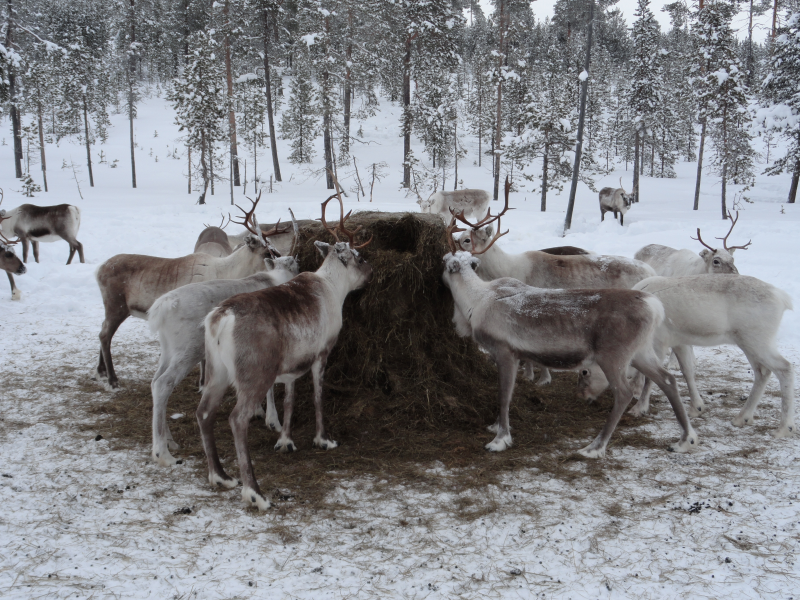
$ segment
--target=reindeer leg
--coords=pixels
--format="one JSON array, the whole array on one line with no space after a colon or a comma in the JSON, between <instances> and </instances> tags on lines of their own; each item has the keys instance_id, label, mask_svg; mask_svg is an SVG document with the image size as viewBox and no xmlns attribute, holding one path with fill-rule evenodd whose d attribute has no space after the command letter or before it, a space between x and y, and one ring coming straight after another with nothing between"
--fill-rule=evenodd
<instances>
[{"instance_id":1,"label":"reindeer leg","mask_svg":"<svg viewBox=\"0 0 800 600\"><path fill-rule=\"evenodd\" d=\"M277 431L281 430L281 425L275 405L274 392L274 386L269 389L267 393L267 408L265 416L265 421L267 428L273 431Z\"/></svg>"},{"instance_id":2,"label":"reindeer leg","mask_svg":"<svg viewBox=\"0 0 800 600\"><path fill-rule=\"evenodd\" d=\"M76 250L75 248L72 244L68 244L70 249L68 259L66 264L69 265L72 261Z\"/></svg>"},{"instance_id":3,"label":"reindeer leg","mask_svg":"<svg viewBox=\"0 0 800 600\"><path fill-rule=\"evenodd\" d=\"M510 354L498 355L496 359L499 373L499 394L500 412L497 424L498 428L494 440L484 446L487 450L497 452L505 450L512 446L512 438L510 433L509 410L514 388L516 376L519 366L519 360Z\"/></svg>"},{"instance_id":4,"label":"reindeer leg","mask_svg":"<svg viewBox=\"0 0 800 600\"><path fill-rule=\"evenodd\" d=\"M793 434L796 430L794 419L794 377L792 365L772 347L758 353L748 348L747 350L743 349L753 369L755 376L754 384L747 401L741 412L733 421L734 426L741 427L753 421L755 410L771 373L774 372L779 381L782 400L781 423L779 427L772 435L777 438L786 437ZM756 354L761 356L756 360Z\"/></svg>"},{"instance_id":5,"label":"reindeer leg","mask_svg":"<svg viewBox=\"0 0 800 600\"><path fill-rule=\"evenodd\" d=\"M27 236L17 234L22 244L23 263L27 263L29 246L28 247L29 242Z\"/></svg>"},{"instance_id":6,"label":"reindeer leg","mask_svg":"<svg viewBox=\"0 0 800 600\"><path fill-rule=\"evenodd\" d=\"M539 380L534 384L540 387L548 385L552 382L552 377L549 369L542 366Z\"/></svg>"},{"instance_id":7,"label":"reindeer leg","mask_svg":"<svg viewBox=\"0 0 800 600\"><path fill-rule=\"evenodd\" d=\"M196 415L207 460L209 473L208 478L212 486L219 486L229 489L236 487L238 481L226 474L220 463L215 440L214 429L214 424L219 406L230 383L228 374L223 365L219 367L219 375L215 378L212 368L200 402L196 411Z\"/></svg>"},{"instance_id":8,"label":"reindeer leg","mask_svg":"<svg viewBox=\"0 0 800 600\"><path fill-rule=\"evenodd\" d=\"M240 475L242 482L242 499L247 505L255 507L262 511L268 509L272 504L262 494L254 473L247 443L247 437L250 420L254 413L255 405L260 403L265 394L259 386L253 386L243 391L240 386L237 403L230 415L229 422L232 429L238 460ZM273 377L268 388L274 381Z\"/></svg>"},{"instance_id":9,"label":"reindeer leg","mask_svg":"<svg viewBox=\"0 0 800 600\"><path fill-rule=\"evenodd\" d=\"M333 449L338 446L338 442L328 439L326 435L324 424L322 401L322 386L324 375L324 371L327 359L327 355L320 355L317 360L313 363L311 368L314 385L314 400L316 420L316 434L313 442L314 446L327 450Z\"/></svg>"},{"instance_id":10,"label":"reindeer leg","mask_svg":"<svg viewBox=\"0 0 800 600\"><path fill-rule=\"evenodd\" d=\"M102 380L107 378L107 389L115 389L119 387L118 380L114 370L111 355L110 347L113 336L119 327L129 315L126 305L123 313L121 310L119 313L110 315L107 314L102 326L100 335L101 349L100 359L97 370L97 379Z\"/></svg>"},{"instance_id":11,"label":"reindeer leg","mask_svg":"<svg viewBox=\"0 0 800 600\"><path fill-rule=\"evenodd\" d=\"M615 400L614 404L604 427L592 443L577 452L588 458L604 458L608 442L625 410L632 399L632 392L626 376L626 368L617 366L598 365L603 371L613 392Z\"/></svg>"},{"instance_id":12,"label":"reindeer leg","mask_svg":"<svg viewBox=\"0 0 800 600\"><path fill-rule=\"evenodd\" d=\"M678 362L688 388L690 397L690 403L689 416L695 418L703 415L704 403L697 388L695 378L695 372L694 357L691 351L691 346L674 346L673 351Z\"/></svg>"},{"instance_id":13,"label":"reindeer leg","mask_svg":"<svg viewBox=\"0 0 800 600\"><path fill-rule=\"evenodd\" d=\"M78 252L81 263L84 263L83 248L81 243L75 238L69 235L65 235L61 236L69 243L70 248L70 252L67 264L71 264L73 258L76 251Z\"/></svg>"},{"instance_id":14,"label":"reindeer leg","mask_svg":"<svg viewBox=\"0 0 800 600\"><path fill-rule=\"evenodd\" d=\"M21 294L20 290L16 287L14 279L12 273L6 272L10 283L12 296L12 300L21 300Z\"/></svg>"},{"instance_id":15,"label":"reindeer leg","mask_svg":"<svg viewBox=\"0 0 800 600\"><path fill-rule=\"evenodd\" d=\"M699 442L698 436L691 425L679 395L676 378L662 367L663 358L656 355L653 351L649 350L635 357L632 364L639 370L658 385L668 398L683 433L678 443L669 446L670 451L682 453L695 448ZM679 353L677 359L682 360Z\"/></svg>"},{"instance_id":16,"label":"reindeer leg","mask_svg":"<svg viewBox=\"0 0 800 600\"><path fill-rule=\"evenodd\" d=\"M624 225L624 214L622 213L620 213L620 224L621 226Z\"/></svg>"},{"instance_id":17,"label":"reindeer leg","mask_svg":"<svg viewBox=\"0 0 800 600\"><path fill-rule=\"evenodd\" d=\"M36 263L39 263L39 242L32 239L31 243L33 250L34 259Z\"/></svg>"},{"instance_id":18,"label":"reindeer leg","mask_svg":"<svg viewBox=\"0 0 800 600\"><path fill-rule=\"evenodd\" d=\"M636 404L628 411L630 415L637 417L649 414L649 400L652 389L652 380L646 377L645 377L639 398Z\"/></svg>"},{"instance_id":19,"label":"reindeer leg","mask_svg":"<svg viewBox=\"0 0 800 600\"><path fill-rule=\"evenodd\" d=\"M285 384L284 410L283 419L283 425L279 439L275 446L275 451L284 453L294 452L296 448L290 436L291 421L295 391L294 388L294 381Z\"/></svg>"},{"instance_id":20,"label":"reindeer leg","mask_svg":"<svg viewBox=\"0 0 800 600\"><path fill-rule=\"evenodd\" d=\"M205 359L202 359L199 364L200 373L199 374L198 387L198 391L202 394L204 389L205 377L205 371L206 363Z\"/></svg>"},{"instance_id":21,"label":"reindeer leg","mask_svg":"<svg viewBox=\"0 0 800 600\"><path fill-rule=\"evenodd\" d=\"M159 363L159 367L151 383L151 388L153 400L153 445L151 454L153 461L162 466L171 466L179 462L170 454L169 450L179 448L178 444L174 442L170 433L166 414L168 400L175 386L183 380L191 369L194 363L194 357L183 356L169 362L164 358L166 354L162 354L162 359L165 364Z\"/></svg>"}]
</instances>

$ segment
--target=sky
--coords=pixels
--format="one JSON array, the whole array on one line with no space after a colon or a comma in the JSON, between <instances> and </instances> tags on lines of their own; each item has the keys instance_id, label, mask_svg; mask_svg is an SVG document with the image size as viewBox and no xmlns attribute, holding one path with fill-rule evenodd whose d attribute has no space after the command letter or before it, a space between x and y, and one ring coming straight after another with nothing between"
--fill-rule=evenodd
<instances>
[{"instance_id":1,"label":"sky","mask_svg":"<svg viewBox=\"0 0 800 600\"><path fill-rule=\"evenodd\" d=\"M664 5L669 3L673 0L651 0L651 9L663 29L668 29L670 25L669 17L662 9ZM754 31L754 41L764 41L771 26L771 13L756 19ZM537 18L552 17L556 0L534 0L533 9ZM634 12L637 4L637 0L620 0L616 5L622 12L629 25L632 24ZM734 19L734 28L738 30L738 35L741 39L747 36L747 14L743 12ZM493 10L491 0L480 0L481 5L487 14Z\"/></svg>"}]
</instances>

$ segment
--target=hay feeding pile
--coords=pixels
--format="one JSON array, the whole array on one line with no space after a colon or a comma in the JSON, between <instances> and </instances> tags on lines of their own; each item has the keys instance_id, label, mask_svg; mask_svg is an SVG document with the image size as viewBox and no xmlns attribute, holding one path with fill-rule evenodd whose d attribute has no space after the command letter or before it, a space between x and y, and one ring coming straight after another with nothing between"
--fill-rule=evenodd
<instances>
[{"instance_id":1,"label":"hay feeding pile","mask_svg":"<svg viewBox=\"0 0 800 600\"><path fill-rule=\"evenodd\" d=\"M365 289L351 293L343 306L343 329L328 362L325 376L324 409L328 433L341 447L327 452L313 449L314 413L310 373L298 380L292 434L299 451L290 455L276 455L272 448L278 437L260 422L253 422L249 435L254 467L265 489L281 488L310 497L325 493L320 483L363 472L407 480L419 476L420 468L438 460L449 467L475 466L469 485L490 480L498 469L523 467L533 455L548 455L549 470L559 468L549 451L566 456L600 431L612 403L608 394L591 406L575 399L573 374L555 374L553 384L540 389L519 375L510 414L515 447L498 455L489 455L482 447L494 437L485 429L499 414L497 368L472 340L459 338L452 323L453 299L442 281L442 258L448 251L443 223L438 216L428 214L364 212L353 215L347 222L349 229L362 226L355 242L375 238L362 252L373 268L373 279ZM148 383L129 383L97 412L111 413L110 433L149 444L151 403ZM196 374L188 376L169 399L169 411L185 413L187 417L169 425L182 448L174 455L198 457L204 477L205 460L194 415L199 399ZM334 242L318 221L301 224L298 249L301 271L315 270L323 261L313 241ZM233 402L224 403L216 427L218 449L234 474L235 454L227 418ZM611 442L625 434L626 416ZM281 414L282 391L278 385L277 406ZM651 448L654 441L640 440Z\"/></svg>"}]
</instances>

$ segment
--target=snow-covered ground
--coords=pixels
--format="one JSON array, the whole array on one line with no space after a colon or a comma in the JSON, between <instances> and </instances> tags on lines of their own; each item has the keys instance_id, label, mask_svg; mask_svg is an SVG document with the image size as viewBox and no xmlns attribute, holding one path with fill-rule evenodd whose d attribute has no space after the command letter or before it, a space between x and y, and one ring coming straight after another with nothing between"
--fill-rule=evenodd
<instances>
[{"instance_id":1,"label":"snow-covered ground","mask_svg":"<svg viewBox=\"0 0 800 600\"><path fill-rule=\"evenodd\" d=\"M769 384L755 426L741 431L729 425L752 381L748 365L738 348L698 349L700 389L710 406L707 418L694 420L702 445L689 455L614 446L605 461L623 467L605 470L602 478L585 476L586 462L569 463L576 476L565 480L527 468L502 477L500 484L464 495L391 485L378 480L346 480L329 498L331 510L315 514L301 508L257 514L243 509L238 491L218 492L193 475L191 461L166 470L149 463L149 447L113 451L106 440L95 440L95 418L85 408L110 396L88 379L96 360L103 307L93 274L99 263L122 251L174 257L189 253L201 228L230 210L229 188L222 182L205 207L186 193L186 161L169 158L178 136L168 105L156 97L141 106L137 123L138 190L131 190L125 116L116 115L102 165L95 147L95 188L89 188L83 147L74 140L48 147L50 193L38 193L34 204L78 204L87 263L66 266L67 243L41 244L40 263L28 262L28 274L17 278L23 301L14 303L0 280L0 507L0 597L189 598L489 597L626 598L798 598L800 587L800 439L773 440L767 432L777 426L780 402L774 377ZM540 213L538 195L523 191L512 195L511 233L498 243L511 252L569 243L603 253L630 256L648 242L701 250L689 237L700 226L706 242L727 232L728 224L720 219L718 179L706 175L699 212L692 211L694 164L683 163L674 180L642 178L642 202L631 209L622 228L611 218L600 224L596 194L581 186L571 233L561 238L567 193L549 198L547 213ZM750 249L735 254L739 270L779 286L800 302L800 263L797 259L798 207L784 204L790 180L760 176L730 241L738 245L753 239ZM376 184L374 204L347 199L347 209L416 210L418 205L400 191L399 109L385 103L381 114L362 123L367 144L353 147L363 179L369 162L387 161L389 177ZM290 205L298 218L317 218L325 184L283 160L284 181L262 199L257 216L262 223L287 218ZM122 382L150 380L159 348L143 321L130 318L113 338L115 366ZM10 133L0 148L5 209L25 201L13 174ZM800 351L800 323L796 312L785 313L779 347L797 368ZM678 427L669 410L642 421L641 428L666 441L677 437ZM458 169L465 186L492 189L490 168L473 166L474 151ZM631 174L620 169L597 184L614 186L621 175L628 189ZM71 170L59 168L71 159L80 167L81 200ZM467 502L479 517L467 520L455 507ZM259 157L260 171L269 175L268 156ZM342 166L339 175L349 189L354 183ZM440 465L427 466L443 478L449 475Z\"/></svg>"}]
</instances>

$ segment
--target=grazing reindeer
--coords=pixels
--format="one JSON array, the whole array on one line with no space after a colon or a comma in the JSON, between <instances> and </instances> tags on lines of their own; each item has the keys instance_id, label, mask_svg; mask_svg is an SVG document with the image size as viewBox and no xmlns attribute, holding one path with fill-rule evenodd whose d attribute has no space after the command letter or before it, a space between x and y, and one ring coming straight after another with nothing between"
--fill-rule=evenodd
<instances>
[{"instance_id":1,"label":"grazing reindeer","mask_svg":"<svg viewBox=\"0 0 800 600\"><path fill-rule=\"evenodd\" d=\"M699 227L697 231L697 238L690 238L697 240L706 248L698 254L686 249L677 250L669 247L653 244L641 248L633 257L652 266L658 275L671 277L676 276L685 276L705 274L739 274L738 270L735 265L733 254L736 249L741 249L745 250L751 245L751 241L742 246L727 246L727 240L738 220L739 212L734 219L729 210L728 215L732 222L728 234L723 238L715 238L723 241L723 249L712 248L702 240Z\"/></svg>"},{"instance_id":2,"label":"grazing reindeer","mask_svg":"<svg viewBox=\"0 0 800 600\"><path fill-rule=\"evenodd\" d=\"M252 233L245 244L227 257L220 258L198 253L172 259L140 255L120 254L109 259L98 268L96 276L105 307L105 316L100 335L101 349L96 378L101 381L106 380L109 388L113 389L119 386L113 366L110 348L114 333L129 316L145 319L148 311L156 299L167 292L187 284L218 279L239 279L266 269L264 258L273 258L276 254L268 239L269 232L264 233L258 228L254 213L260 195L242 222Z\"/></svg>"},{"instance_id":3,"label":"grazing reindeer","mask_svg":"<svg viewBox=\"0 0 800 600\"><path fill-rule=\"evenodd\" d=\"M193 253L204 253L216 257L223 258L230 255L233 250L227 235L224 230L227 225L223 217L220 227L206 225L206 229L204 229L198 237ZM230 216L228 221L230 223Z\"/></svg>"},{"instance_id":4,"label":"grazing reindeer","mask_svg":"<svg viewBox=\"0 0 800 600\"><path fill-rule=\"evenodd\" d=\"M12 300L21 300L21 291L16 287L13 274L21 275L26 273L26 268L22 261L16 255L13 247L17 242L9 239L2 234L2 230L0 228L0 269L6 271L11 286ZM0 214L0 226L6 218Z\"/></svg>"},{"instance_id":5,"label":"grazing reindeer","mask_svg":"<svg viewBox=\"0 0 800 600\"><path fill-rule=\"evenodd\" d=\"M453 191L436 191L427 200L423 200L417 193L418 203L422 213L430 213L439 214L446 225L450 220L453 213L463 213L474 219L481 219L486 215L491 196L486 191L477 189L462 189Z\"/></svg>"},{"instance_id":6,"label":"grazing reindeer","mask_svg":"<svg viewBox=\"0 0 800 600\"><path fill-rule=\"evenodd\" d=\"M758 403L771 373L774 372L780 383L782 406L780 427L773 434L777 438L789 436L795 431L794 416L794 377L792 364L777 351L776 339L783 312L792 309L792 299L783 291L753 277L737 275L697 275L684 277L654 277L640 282L635 288L652 294L662 302L667 317L656 330L653 340L654 351L661 359L671 347L679 361L691 398L690 416L699 416L705 408L694 381L694 361L688 351L692 346L716 346L722 344L736 345L743 350L754 371L754 383L745 406L732 423L739 428L751 423ZM607 387L603 376L594 369L586 369L581 374L579 388L584 397L595 397ZM646 381L640 398L630 412L636 416L649 412L650 383Z\"/></svg>"},{"instance_id":7,"label":"grazing reindeer","mask_svg":"<svg viewBox=\"0 0 800 600\"><path fill-rule=\"evenodd\" d=\"M594 441L578 452L589 458L604 457L608 441L633 395L625 374L628 365L633 364L654 380L669 398L683 432L681 439L670 450L684 453L697 443L697 437L689 422L679 396L675 377L661 367L652 347L652 335L663 319L663 308L658 300L649 294L638 291L617 289L585 290L553 290L531 287L511 278L503 278L487 283L475 273L481 260L466 252L457 252L450 232L456 227L454 218L447 233L451 254L445 255L443 281L452 293L455 304L453 321L460 336L470 336L492 356L498 367L500 412L497 422L488 429L497 435L485 448L491 451L503 451L512 445L509 421L509 409L520 360L527 360L551 368L573 370L596 364L606 375L614 391L615 403L604 428Z\"/></svg>"},{"instance_id":8,"label":"grazing reindeer","mask_svg":"<svg viewBox=\"0 0 800 600\"><path fill-rule=\"evenodd\" d=\"M168 442L172 440L167 423L166 412L167 402L174 387L182 381L195 364L201 363L201 392L204 379L205 348L203 322L207 314L223 301L235 295L252 292L282 284L292 279L299 271L297 262L294 257L289 256L275 259L265 258L268 272L262 272L237 280L222 279L185 285L165 294L155 301L148 312L148 321L151 331L158 334L161 347L161 357L151 385L153 400L153 438L152 459L161 466L175 465L176 461L169 451ZM266 425L273 430L280 430L280 422L275 408L273 392L271 388L267 395Z\"/></svg>"},{"instance_id":9,"label":"grazing reindeer","mask_svg":"<svg viewBox=\"0 0 800 600\"><path fill-rule=\"evenodd\" d=\"M623 225L624 217L633 202L632 196L624 190L620 177L620 188L605 187L600 190L599 195L599 199L601 214L601 221L604 221L604 216L606 212L613 212L615 220L619 214L620 225Z\"/></svg>"},{"instance_id":10,"label":"grazing reindeer","mask_svg":"<svg viewBox=\"0 0 800 600\"><path fill-rule=\"evenodd\" d=\"M511 189L506 185L505 206L495 218L489 215L484 219L473 224L461 215L455 217L470 227L457 239L461 249L482 256L476 275L488 282L503 277L512 277L530 286L553 289L583 289L630 288L638 282L656 274L651 267L639 261L623 257L598 255L584 251L570 253L566 251L556 254L552 250L532 251L514 255L506 253L493 242L509 232L494 234L492 222L496 219L499 228L500 218L508 211L508 193ZM552 381L548 370L544 369L537 385L546 385ZM528 378L533 379L532 367L526 363L525 368Z\"/></svg>"},{"instance_id":11,"label":"grazing reindeer","mask_svg":"<svg viewBox=\"0 0 800 600\"><path fill-rule=\"evenodd\" d=\"M77 250L80 262L84 263L83 245L76 238L80 225L80 211L78 207L66 204L45 207L41 207L30 204L24 204L1 214L4 218L0 226L0 230L5 237L17 236L22 243L23 262L27 263L29 240L32 245L35 262L39 263L39 242L54 242L59 239L63 239L68 242L70 249L68 260L66 264L70 264ZM0 204L3 198L0 194Z\"/></svg>"},{"instance_id":12,"label":"grazing reindeer","mask_svg":"<svg viewBox=\"0 0 800 600\"><path fill-rule=\"evenodd\" d=\"M315 245L325 259L317 271L302 273L284 285L233 297L220 304L205 320L207 378L202 398L196 413L208 462L210 484L234 488L238 481L227 475L220 464L213 429L217 411L226 390L233 383L237 392L237 402L229 418L235 441L244 502L265 511L271 504L262 494L253 472L247 442L249 421L254 409L275 382L284 382L286 390L283 427L275 449L281 452L293 451L295 447L289 435L294 397L294 381L310 369L313 377L316 430L314 445L328 450L339 445L326 437L322 409L322 383L326 361L342 327L342 305L349 292L367 285L372 276L372 268L357 251L371 242L356 246L353 238L358 229L348 232L340 195L340 221L334 230L325 223L325 207L335 194L322 204L322 223L337 241L333 246L316 240ZM348 236L349 242L340 242L336 230Z\"/></svg>"},{"instance_id":13,"label":"grazing reindeer","mask_svg":"<svg viewBox=\"0 0 800 600\"><path fill-rule=\"evenodd\" d=\"M270 236L270 242L277 251L283 256L289 255L290 249L294 242L294 234L288 230L284 230ZM229 243L233 248L242 243L244 239L250 233L246 231L244 233L231 235L228 236ZM313 220L308 220L302 219L293 222L298 228L313 223ZM268 231L275 228L278 224L266 224L260 223L259 226L263 231Z\"/></svg>"}]
</instances>

